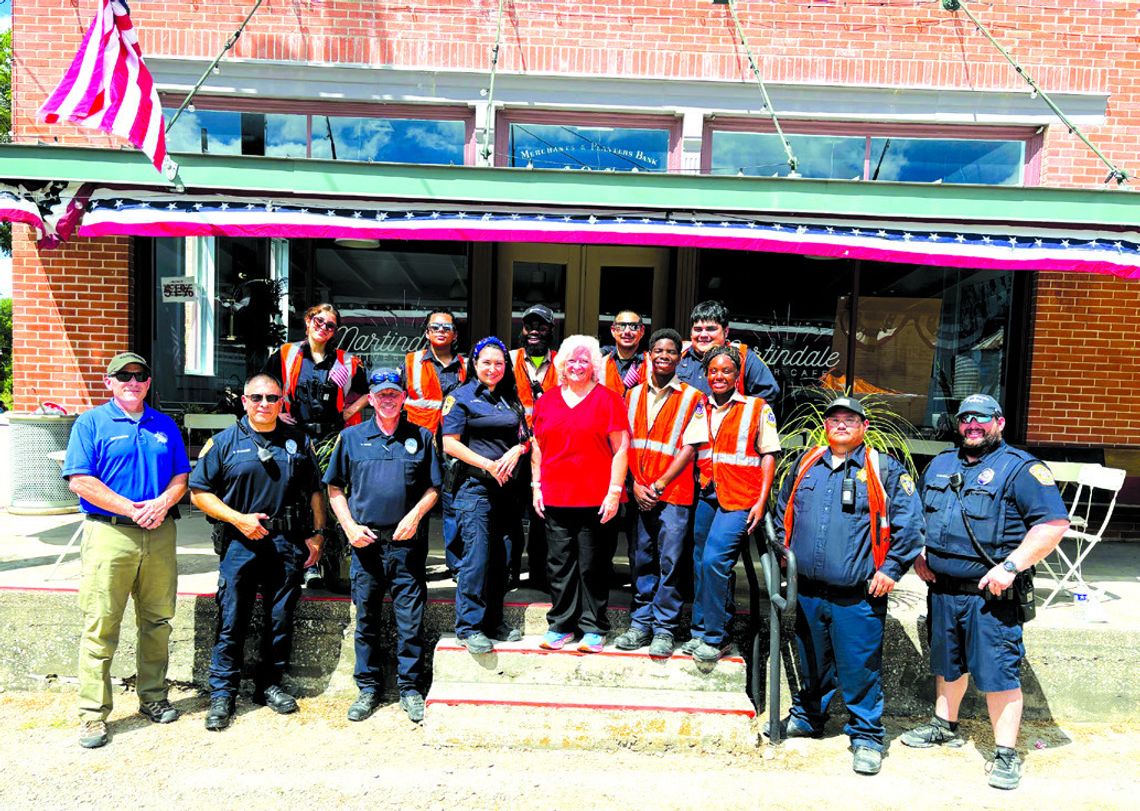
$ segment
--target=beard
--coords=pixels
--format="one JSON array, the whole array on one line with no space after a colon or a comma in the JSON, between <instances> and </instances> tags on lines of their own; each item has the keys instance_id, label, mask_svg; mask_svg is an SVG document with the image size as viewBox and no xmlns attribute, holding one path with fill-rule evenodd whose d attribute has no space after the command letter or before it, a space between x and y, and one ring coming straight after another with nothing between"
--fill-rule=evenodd
<instances>
[{"instance_id":1,"label":"beard","mask_svg":"<svg viewBox=\"0 0 1140 811\"><path fill-rule=\"evenodd\" d=\"M1002 437L1001 433L987 433L974 444L963 436L960 446L972 454L976 453L979 456L984 455L996 448L1002 441Z\"/></svg>"}]
</instances>

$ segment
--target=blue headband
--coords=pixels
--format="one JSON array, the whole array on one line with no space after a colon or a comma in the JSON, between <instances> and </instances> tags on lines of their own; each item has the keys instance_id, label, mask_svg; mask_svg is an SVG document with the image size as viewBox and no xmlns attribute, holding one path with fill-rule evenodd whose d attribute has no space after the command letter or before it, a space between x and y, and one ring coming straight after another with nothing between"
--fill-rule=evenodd
<instances>
[{"instance_id":1,"label":"blue headband","mask_svg":"<svg viewBox=\"0 0 1140 811\"><path fill-rule=\"evenodd\" d=\"M481 352L488 346L494 346L500 349L506 359L508 355L508 350L504 343L496 336L488 336L477 342L474 346L472 356L477 360Z\"/></svg>"}]
</instances>

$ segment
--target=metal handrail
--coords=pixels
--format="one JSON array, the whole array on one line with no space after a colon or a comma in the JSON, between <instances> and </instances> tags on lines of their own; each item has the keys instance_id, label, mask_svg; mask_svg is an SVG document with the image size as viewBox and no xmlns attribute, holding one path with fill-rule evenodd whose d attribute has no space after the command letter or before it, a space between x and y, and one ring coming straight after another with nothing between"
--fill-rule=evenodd
<instances>
[{"instance_id":1,"label":"metal handrail","mask_svg":"<svg viewBox=\"0 0 1140 811\"><path fill-rule=\"evenodd\" d=\"M763 532L766 542L763 548L758 537L753 536L760 554L760 561L769 602L769 641L768 696L769 740L772 745L781 743L780 708L781 630L783 617L794 614L797 603L797 561L793 551L779 543L771 516L766 514L763 523ZM759 662L760 638L758 630L753 640L752 690L754 696L758 695L759 681L759 670L755 664ZM783 568L785 588L781 595L781 558L785 564Z\"/></svg>"}]
</instances>

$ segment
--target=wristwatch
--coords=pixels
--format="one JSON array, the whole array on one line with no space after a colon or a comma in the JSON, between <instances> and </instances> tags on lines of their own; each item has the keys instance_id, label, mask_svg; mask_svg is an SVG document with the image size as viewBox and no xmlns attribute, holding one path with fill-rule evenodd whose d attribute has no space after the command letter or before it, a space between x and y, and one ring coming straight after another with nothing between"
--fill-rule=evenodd
<instances>
[{"instance_id":1,"label":"wristwatch","mask_svg":"<svg viewBox=\"0 0 1140 811\"><path fill-rule=\"evenodd\" d=\"M327 530L323 527L320 528L314 528L312 531L312 535L319 535L325 539Z\"/></svg>"},{"instance_id":2,"label":"wristwatch","mask_svg":"<svg viewBox=\"0 0 1140 811\"><path fill-rule=\"evenodd\" d=\"M1005 560L1001 565L1004 570L1008 572L1013 574L1017 574L1019 570L1018 571L1017 565L1010 560Z\"/></svg>"}]
</instances>

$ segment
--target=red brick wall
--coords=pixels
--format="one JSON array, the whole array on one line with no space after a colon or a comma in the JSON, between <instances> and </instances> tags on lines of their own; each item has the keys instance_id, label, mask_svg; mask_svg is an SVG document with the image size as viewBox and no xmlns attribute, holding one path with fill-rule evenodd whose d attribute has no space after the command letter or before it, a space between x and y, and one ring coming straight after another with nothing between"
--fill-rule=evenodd
<instances>
[{"instance_id":1,"label":"red brick wall","mask_svg":"<svg viewBox=\"0 0 1140 811\"><path fill-rule=\"evenodd\" d=\"M130 347L129 306L130 277L129 238L82 239L52 251L39 252L30 237L31 229L18 224L13 237L13 373L16 411L30 411L45 399L62 404L70 411L85 410L107 396L102 377L111 356Z\"/></svg>"}]
</instances>

